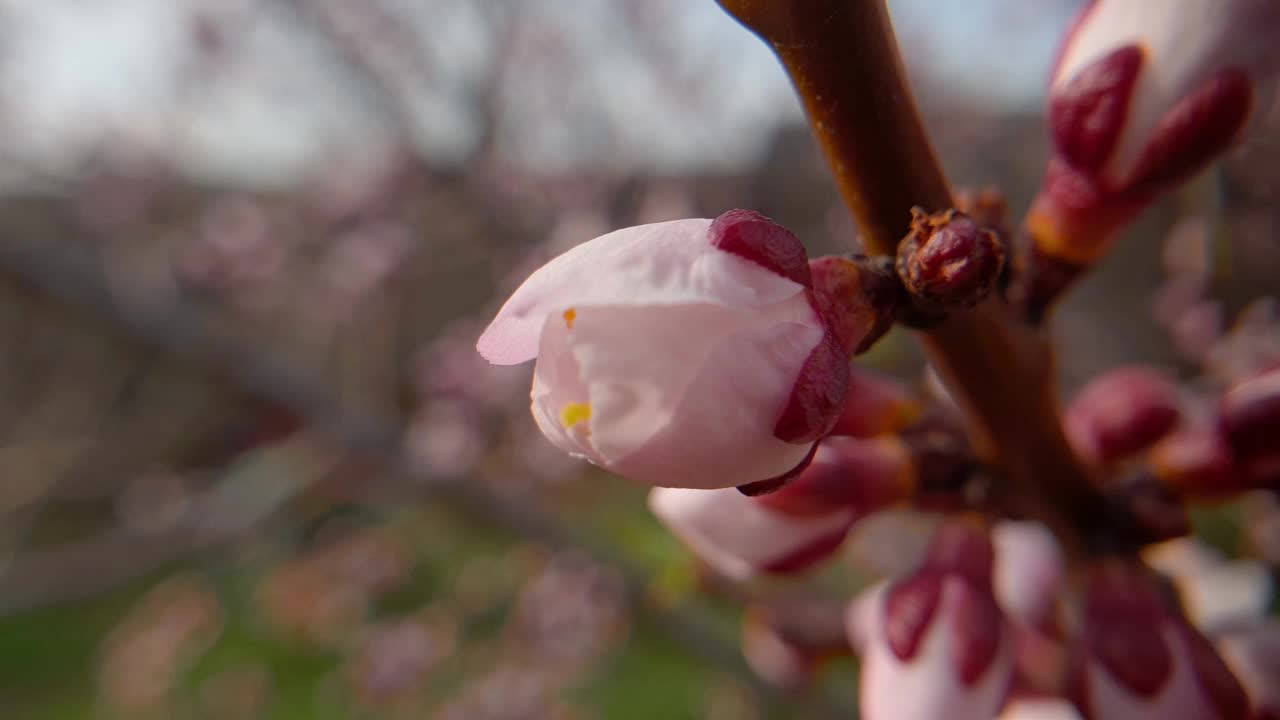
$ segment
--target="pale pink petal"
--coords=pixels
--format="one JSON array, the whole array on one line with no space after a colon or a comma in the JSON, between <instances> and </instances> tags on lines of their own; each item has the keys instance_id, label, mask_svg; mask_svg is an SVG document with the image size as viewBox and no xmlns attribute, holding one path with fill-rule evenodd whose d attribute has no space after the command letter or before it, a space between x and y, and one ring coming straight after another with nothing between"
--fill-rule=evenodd
<instances>
[{"instance_id":1,"label":"pale pink petal","mask_svg":"<svg viewBox=\"0 0 1280 720\"><path fill-rule=\"evenodd\" d=\"M601 459L593 450L588 439L589 424L583 421L567 428L561 417L562 410L572 404L587 405L590 401L588 389L581 376L579 365L567 342L568 327L550 317L542 337L540 355L535 367L531 396L532 400L531 408L534 419L542 433L558 447L576 456L584 457L598 463Z\"/></svg>"},{"instance_id":2,"label":"pale pink petal","mask_svg":"<svg viewBox=\"0 0 1280 720\"><path fill-rule=\"evenodd\" d=\"M1087 664L1085 682L1089 688L1089 702L1093 720L1169 720L1173 718L1180 720L1237 720L1221 717L1208 700L1187 656L1188 651L1182 634L1168 627L1163 634L1173 654L1172 672L1153 697L1143 697L1119 683L1103 668L1094 663Z\"/></svg>"},{"instance_id":3,"label":"pale pink petal","mask_svg":"<svg viewBox=\"0 0 1280 720\"><path fill-rule=\"evenodd\" d=\"M1091 720L1236 720L1245 716L1249 702L1244 690L1208 640L1188 623L1176 609L1166 609L1167 602L1143 567L1113 560L1095 565L1087 587L1080 637L1072 661L1067 685L1071 697Z\"/></svg>"},{"instance_id":4,"label":"pale pink petal","mask_svg":"<svg viewBox=\"0 0 1280 720\"><path fill-rule=\"evenodd\" d=\"M578 313L568 339L588 388L591 417L589 423L591 451L586 454L613 472L636 481L671 487L728 487L771 478L791 470L805 458L811 446L784 442L774 436L774 427L788 401L800 367L823 335L815 313L802 294L776 305L745 311L713 306L685 306L665 308L585 308Z\"/></svg>"},{"instance_id":5,"label":"pale pink petal","mask_svg":"<svg viewBox=\"0 0 1280 720\"><path fill-rule=\"evenodd\" d=\"M889 581L882 581L859 592L845 609L845 625L846 635L855 651L860 654L865 651L868 643L880 627L879 613L882 609L885 591L889 585Z\"/></svg>"},{"instance_id":6,"label":"pale pink petal","mask_svg":"<svg viewBox=\"0 0 1280 720\"><path fill-rule=\"evenodd\" d=\"M1068 701L1058 698L1020 698L1010 702L996 720L1082 720L1081 716L1074 706Z\"/></svg>"},{"instance_id":7,"label":"pale pink petal","mask_svg":"<svg viewBox=\"0 0 1280 720\"><path fill-rule=\"evenodd\" d=\"M707 235L712 220L688 219L622 229L582 244L556 258L532 274L507 301L477 342L477 350L494 364L517 364L535 357L546 318L570 310L591 307L712 304L733 307L760 307L774 304L803 292L803 286L743 257L713 247Z\"/></svg>"},{"instance_id":8,"label":"pale pink petal","mask_svg":"<svg viewBox=\"0 0 1280 720\"><path fill-rule=\"evenodd\" d=\"M1223 659L1243 686L1249 697L1252 709L1257 717L1280 717L1280 623L1272 621L1245 624L1217 637L1216 645Z\"/></svg>"},{"instance_id":9,"label":"pale pink petal","mask_svg":"<svg viewBox=\"0 0 1280 720\"><path fill-rule=\"evenodd\" d=\"M851 513L838 513L818 518L796 518L769 511L733 488L709 490L658 487L650 492L648 504L655 516L698 557L726 577L742 580L846 529L851 521Z\"/></svg>"},{"instance_id":10,"label":"pale pink petal","mask_svg":"<svg viewBox=\"0 0 1280 720\"><path fill-rule=\"evenodd\" d=\"M861 717L869 720L991 720L1003 704L1012 671L1013 655L1009 634L1003 626L996 656L972 685L964 685L956 661L961 634L952 627L963 614L962 606L967 602L965 594L976 592L966 581L956 577L945 577L939 605L915 655L908 661L900 660L883 638L876 638L866 644L861 663L860 696ZM887 632L882 623L879 632Z\"/></svg>"},{"instance_id":11,"label":"pale pink petal","mask_svg":"<svg viewBox=\"0 0 1280 720\"><path fill-rule=\"evenodd\" d=\"M1002 608L1012 618L1031 627L1039 627L1052 619L1065 578L1064 558L1059 544L1049 529L1040 523L1005 521L995 525L992 532L992 541L995 547L995 562L993 580L995 594Z\"/></svg>"}]
</instances>

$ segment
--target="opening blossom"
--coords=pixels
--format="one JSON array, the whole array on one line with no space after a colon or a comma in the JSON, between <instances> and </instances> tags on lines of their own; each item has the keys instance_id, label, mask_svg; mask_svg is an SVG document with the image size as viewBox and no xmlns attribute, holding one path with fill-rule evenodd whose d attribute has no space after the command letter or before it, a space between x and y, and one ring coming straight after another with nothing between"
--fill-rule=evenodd
<instances>
[{"instance_id":1,"label":"opening blossom","mask_svg":"<svg viewBox=\"0 0 1280 720\"><path fill-rule=\"evenodd\" d=\"M479 339L477 350L494 364L517 364L536 358L531 411L541 431L557 446L631 480L655 486L710 489L737 486L785 476L803 465L838 417L848 380L848 357L872 328L846 314L833 323L827 297L816 296L805 250L793 234L757 213L737 210L715 218L681 220L621 229L581 244L539 268L515 291Z\"/></svg>"}]
</instances>

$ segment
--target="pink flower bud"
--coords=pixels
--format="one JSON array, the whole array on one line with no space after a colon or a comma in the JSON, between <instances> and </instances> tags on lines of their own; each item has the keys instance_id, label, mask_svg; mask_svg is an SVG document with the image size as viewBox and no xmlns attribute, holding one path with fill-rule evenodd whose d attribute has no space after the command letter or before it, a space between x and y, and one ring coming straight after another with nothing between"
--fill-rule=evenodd
<instances>
[{"instance_id":1,"label":"pink flower bud","mask_svg":"<svg viewBox=\"0 0 1280 720\"><path fill-rule=\"evenodd\" d=\"M1108 371L1092 379L1073 399L1065 411L1066 432L1076 451L1092 462L1106 464L1121 460L1145 449L1173 430L1180 416L1177 388L1166 375L1152 368L1140 367L1124 367Z\"/></svg>"},{"instance_id":2,"label":"pink flower bud","mask_svg":"<svg viewBox=\"0 0 1280 720\"><path fill-rule=\"evenodd\" d=\"M536 358L531 409L540 429L554 444L629 479L656 486L714 488L758 482L783 475L803 462L815 441L828 432L838 415L847 384L847 358L814 296L804 249L793 234L754 212L732 211L714 220L682 220L622 229L579 245L534 272L509 299L479 339L477 350L494 364L514 364Z\"/></svg>"},{"instance_id":3,"label":"pink flower bud","mask_svg":"<svg viewBox=\"0 0 1280 720\"><path fill-rule=\"evenodd\" d=\"M1065 562L1061 548L1050 530L1041 523L1006 521L997 524L992 530L992 540L995 550L995 560L993 580L994 591L1002 609L1010 618L1030 627L1043 630L1054 624L1058 598L1063 589L1065 578Z\"/></svg>"},{"instance_id":4,"label":"pink flower bud","mask_svg":"<svg viewBox=\"0 0 1280 720\"><path fill-rule=\"evenodd\" d=\"M890 585L887 581L882 581L860 591L846 607L845 614L845 633L850 645L857 654L862 655L866 650L867 646L881 631L881 611L883 607L885 593Z\"/></svg>"},{"instance_id":5,"label":"pink flower bud","mask_svg":"<svg viewBox=\"0 0 1280 720\"><path fill-rule=\"evenodd\" d=\"M961 520L943 525L936 534L923 568L886 589L878 602L876 624L863 646L860 695L861 716L869 720L923 720L943 717L958 720L986 720L995 716L1004 701L1014 669L1011 636L991 591L992 547L984 529ZM851 626L856 626L856 618L851 615Z\"/></svg>"},{"instance_id":6,"label":"pink flower bud","mask_svg":"<svg viewBox=\"0 0 1280 720\"><path fill-rule=\"evenodd\" d=\"M1138 3L1131 0L1096 0L1083 10L1060 50L1051 80L1047 114L1055 153L1029 222L1039 250L1055 258L1086 266L1104 251L1112 234L1147 203L1153 195L1199 170L1239 138L1261 94L1269 88L1280 61L1280 7L1271 0L1187 0L1183 2Z\"/></svg>"},{"instance_id":7,"label":"pink flower bud","mask_svg":"<svg viewBox=\"0 0 1280 720\"><path fill-rule=\"evenodd\" d=\"M777 512L800 517L816 517L842 511L853 511L858 518L909 497L914 489L914 469L909 448L899 439L891 435L866 439L829 437L820 443L811 463L781 489L755 498L759 504Z\"/></svg>"},{"instance_id":8,"label":"pink flower bud","mask_svg":"<svg viewBox=\"0 0 1280 720\"><path fill-rule=\"evenodd\" d=\"M986 296L994 286L1004 267L1005 255L1004 246L993 231L981 227L970 217L953 209L930 215L915 207L909 233L899 245L896 260L897 272L904 286L926 313L942 313L949 309L967 307L975 304Z\"/></svg>"},{"instance_id":9,"label":"pink flower bud","mask_svg":"<svg viewBox=\"0 0 1280 720\"><path fill-rule=\"evenodd\" d=\"M1247 702L1244 692L1209 642L1183 619L1166 608L1145 571L1118 561L1109 561L1092 569L1086 593L1081 633L1073 656L1069 689L1074 702L1088 720L1163 720L1174 718L1189 720L1232 720L1245 717Z\"/></svg>"},{"instance_id":10,"label":"pink flower bud","mask_svg":"<svg viewBox=\"0 0 1280 720\"><path fill-rule=\"evenodd\" d=\"M690 551L722 575L737 580L744 580L757 573L789 574L805 570L833 554L843 542L856 517L853 510L838 510L821 516L795 516L773 510L733 488L707 490L659 487L650 491L648 503L651 511Z\"/></svg>"},{"instance_id":11,"label":"pink flower bud","mask_svg":"<svg viewBox=\"0 0 1280 720\"><path fill-rule=\"evenodd\" d=\"M1213 151L1222 149L1239 131L1251 110L1254 90L1270 81L1280 63L1280 50L1275 43L1280 27L1280 10L1272 0L1198 0L1142 6L1126 0L1097 0L1087 8L1067 38L1054 71L1050 92L1050 115L1056 147L1077 167L1095 172L1111 188L1131 187L1136 183L1172 179L1203 164Z\"/></svg>"}]
</instances>

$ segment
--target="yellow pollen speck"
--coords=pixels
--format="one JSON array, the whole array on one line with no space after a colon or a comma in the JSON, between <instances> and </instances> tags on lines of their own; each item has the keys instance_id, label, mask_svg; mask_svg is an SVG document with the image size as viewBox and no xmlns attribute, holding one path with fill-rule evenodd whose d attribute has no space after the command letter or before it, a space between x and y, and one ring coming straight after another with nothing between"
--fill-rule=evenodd
<instances>
[{"instance_id":1,"label":"yellow pollen speck","mask_svg":"<svg viewBox=\"0 0 1280 720\"><path fill-rule=\"evenodd\" d=\"M579 423L590 419L591 415L591 408L589 404L585 403L568 403L562 409L560 415L560 420L562 424L566 429L570 428Z\"/></svg>"},{"instance_id":2,"label":"yellow pollen speck","mask_svg":"<svg viewBox=\"0 0 1280 720\"><path fill-rule=\"evenodd\" d=\"M566 325L569 329L572 329L576 315L575 309L571 308L564 311L563 315Z\"/></svg>"}]
</instances>

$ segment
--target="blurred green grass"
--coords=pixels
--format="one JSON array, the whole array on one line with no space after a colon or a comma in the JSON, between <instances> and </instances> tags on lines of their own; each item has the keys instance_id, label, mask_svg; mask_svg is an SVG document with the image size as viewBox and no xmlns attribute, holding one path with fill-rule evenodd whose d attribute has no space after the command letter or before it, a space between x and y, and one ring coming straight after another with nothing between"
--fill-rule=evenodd
<instances>
[{"instance_id":1,"label":"blurred green grass","mask_svg":"<svg viewBox=\"0 0 1280 720\"><path fill-rule=\"evenodd\" d=\"M225 614L216 642L180 673L161 709L140 718L206 718L199 702L201 689L221 674L248 667L265 668L271 689L258 717L273 720L405 717L404 709L363 704L344 674L351 660L341 650L304 641L269 626L256 599L270 570L302 550L296 528L257 541L250 547L162 570L141 580L84 601L30 611L0 619L0 716L8 720L70 720L132 717L104 710L99 684L103 642L157 584L176 576L193 575L209 586ZM468 522L445 508L427 505L360 520L394 537L412 551L405 580L370 607L367 622L403 617L425 606L448 602L463 573L478 574L497 591L492 604L464 620L455 653L431 669L417 692L418 708L438 708L474 676L490 668L522 579L511 560L530 550L520 539L501 531ZM742 666L726 670L693 657L647 614L631 612L626 637L566 686L560 697L578 717L616 720L707 717L716 694L748 704L760 718L809 717L800 710L760 697L741 681ZM731 646L737 641L738 609L698 598L689 558L643 509L641 492L587 482L576 486L575 495L557 498L567 514L586 505L589 528L616 543L649 579L644 602L675 603Z\"/></svg>"}]
</instances>

